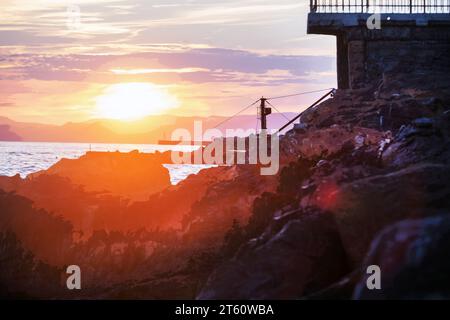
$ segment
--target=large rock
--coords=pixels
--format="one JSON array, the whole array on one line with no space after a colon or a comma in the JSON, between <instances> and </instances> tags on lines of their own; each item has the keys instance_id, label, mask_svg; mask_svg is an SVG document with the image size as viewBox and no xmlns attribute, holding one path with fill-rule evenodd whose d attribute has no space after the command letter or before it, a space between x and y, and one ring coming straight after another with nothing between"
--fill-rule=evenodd
<instances>
[{"instance_id":1,"label":"large rock","mask_svg":"<svg viewBox=\"0 0 450 320\"><path fill-rule=\"evenodd\" d=\"M281 230L260 244L253 241L240 250L233 259L225 263L215 270L196 299L294 299L323 288L337 280L346 272L345 256L341 246L337 231L331 217L325 214L315 214L305 214L301 218L289 221Z\"/></svg>"},{"instance_id":2,"label":"large rock","mask_svg":"<svg viewBox=\"0 0 450 320\"><path fill-rule=\"evenodd\" d=\"M336 219L344 246L352 265L356 266L361 263L375 234L388 225L407 218L420 218L434 215L444 208L450 208L450 171L448 166L439 164L419 164L389 174L379 175L351 182L340 187L337 192L335 204L332 210Z\"/></svg>"},{"instance_id":3,"label":"large rock","mask_svg":"<svg viewBox=\"0 0 450 320\"><path fill-rule=\"evenodd\" d=\"M382 159L385 166L398 167L404 167L410 164L425 162L440 163L450 164L450 114L435 118L420 118L416 119L410 124L402 126L396 136L394 141L383 153Z\"/></svg>"},{"instance_id":4,"label":"large rock","mask_svg":"<svg viewBox=\"0 0 450 320\"><path fill-rule=\"evenodd\" d=\"M239 166L224 167L224 169L215 171L221 173L225 176L207 186L207 189L200 199L192 205L189 211L183 218L183 241L192 245L205 247L214 246L222 243L224 237L227 232L232 226L234 220L238 221L241 225L246 225L252 214L252 209L256 198L267 192L275 192L277 185L277 176L264 176L260 175L258 167L253 165L243 165ZM187 180L183 188L189 188L189 184Z\"/></svg>"},{"instance_id":5,"label":"large rock","mask_svg":"<svg viewBox=\"0 0 450 320\"><path fill-rule=\"evenodd\" d=\"M261 176L257 167L249 165L228 167L222 166L200 171L197 175L191 175L186 179L178 184L170 187L160 193L152 195L146 200L133 203L127 209L127 216L135 216L140 218L133 222L135 227L144 225L164 229L171 228L182 231L184 242L207 247L222 241L224 235L232 225L234 218L245 225L251 213L253 200L264 192L274 191L276 187L276 176Z\"/></svg>"},{"instance_id":6,"label":"large rock","mask_svg":"<svg viewBox=\"0 0 450 320\"><path fill-rule=\"evenodd\" d=\"M383 230L375 240L364 264L365 266L378 265L381 270L381 290L368 290L366 284L367 276L364 276L356 287L354 294L354 299L450 299L450 215L441 215L419 220L408 220L400 222Z\"/></svg>"},{"instance_id":7,"label":"large rock","mask_svg":"<svg viewBox=\"0 0 450 320\"><path fill-rule=\"evenodd\" d=\"M383 154L382 159L384 168L376 174L362 179L357 179L341 185L336 189L334 205L332 210L335 214L343 242L352 264L356 265L361 263L371 241L377 232L386 226L401 220L412 218L422 218L434 215L450 207L450 176L449 153L450 141L448 133L449 123L442 118L433 119L421 118L399 131L394 141ZM316 196L320 195L318 191Z\"/></svg>"},{"instance_id":8,"label":"large rock","mask_svg":"<svg viewBox=\"0 0 450 320\"><path fill-rule=\"evenodd\" d=\"M11 177L7 176L0 176L0 189L1 189L8 192L15 191L19 189L23 182L19 174L15 174L17 175Z\"/></svg>"},{"instance_id":9,"label":"large rock","mask_svg":"<svg viewBox=\"0 0 450 320\"><path fill-rule=\"evenodd\" d=\"M339 151L345 143L356 146L359 144L378 144L383 137L383 133L373 129L358 127L353 127L342 125L334 125L328 128L303 130L304 132L289 131L281 140L280 147L280 159L283 164L294 161L300 157L311 158L321 157L333 154Z\"/></svg>"},{"instance_id":10,"label":"large rock","mask_svg":"<svg viewBox=\"0 0 450 320\"><path fill-rule=\"evenodd\" d=\"M449 165L450 153L449 125L448 116L442 114L440 117L415 119L411 124L403 126L394 139L386 133L378 145L365 137L363 146L358 147L355 143L359 139L346 140L344 145L337 143L341 150L319 162L312 171L311 179L305 182L302 189L313 190L310 196L302 194L301 206L314 206L331 211L336 219L340 234L351 264L355 267L360 265L375 234L386 226L404 219L425 217L437 214L441 209L450 207L450 174ZM325 130L319 129L316 135Z\"/></svg>"},{"instance_id":11,"label":"large rock","mask_svg":"<svg viewBox=\"0 0 450 320\"><path fill-rule=\"evenodd\" d=\"M55 175L70 179L74 184L84 186L86 191L98 192L102 192L135 200L146 199L150 194L158 192L170 186L170 176L168 170L162 166L166 159L158 154L144 154L136 151L131 153L109 152L89 152L78 159L63 159L45 171L30 175L30 179L42 174Z\"/></svg>"}]
</instances>

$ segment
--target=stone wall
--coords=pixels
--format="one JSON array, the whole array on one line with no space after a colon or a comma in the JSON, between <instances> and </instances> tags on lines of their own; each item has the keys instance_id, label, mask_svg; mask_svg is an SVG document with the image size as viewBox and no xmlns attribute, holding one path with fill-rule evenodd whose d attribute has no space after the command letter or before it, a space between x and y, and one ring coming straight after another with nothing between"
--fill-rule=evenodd
<instances>
[{"instance_id":1,"label":"stone wall","mask_svg":"<svg viewBox=\"0 0 450 320\"><path fill-rule=\"evenodd\" d=\"M419 38L412 36L410 38L400 37L371 37L367 35L362 37L356 37L351 33L348 34L347 45L347 62L338 61L338 63L348 63L348 87L354 89L360 88L372 84L380 84L383 78L397 78L400 74L407 75L404 80L428 79L431 81L438 79L447 79L450 72L450 39L446 37L439 39L442 34L439 29L430 29L429 31L419 30L415 35L421 34ZM415 86L423 84L428 87L430 83L426 81L419 82L415 81ZM399 32L404 35L400 30L395 30L394 35ZM427 40L427 32L430 35Z\"/></svg>"},{"instance_id":2,"label":"stone wall","mask_svg":"<svg viewBox=\"0 0 450 320\"><path fill-rule=\"evenodd\" d=\"M354 55L349 49L349 60L355 60L358 66L350 69L351 83L351 88L360 87L367 83L378 82L383 79L383 75L388 78L396 78L403 75L405 82L412 81L419 78L423 80L415 83L415 87L422 85L428 87L435 81L448 81L448 76L450 73L450 42L430 41L366 41L364 52L356 51ZM365 54L364 61L364 66L361 65L363 53ZM438 82L433 84L437 86L441 86Z\"/></svg>"},{"instance_id":3,"label":"stone wall","mask_svg":"<svg viewBox=\"0 0 450 320\"><path fill-rule=\"evenodd\" d=\"M340 89L356 89L371 85L380 85L385 78L406 81L411 81L416 88L448 85L450 69L450 15L396 15L389 17L382 17L381 29L369 30L366 25L368 15L338 14L310 14L308 20L308 34L323 34L336 36L337 42L338 84Z\"/></svg>"},{"instance_id":4,"label":"stone wall","mask_svg":"<svg viewBox=\"0 0 450 320\"><path fill-rule=\"evenodd\" d=\"M356 40L348 43L348 71L349 85L351 88L355 88L359 86L366 81L366 43L361 40Z\"/></svg>"}]
</instances>

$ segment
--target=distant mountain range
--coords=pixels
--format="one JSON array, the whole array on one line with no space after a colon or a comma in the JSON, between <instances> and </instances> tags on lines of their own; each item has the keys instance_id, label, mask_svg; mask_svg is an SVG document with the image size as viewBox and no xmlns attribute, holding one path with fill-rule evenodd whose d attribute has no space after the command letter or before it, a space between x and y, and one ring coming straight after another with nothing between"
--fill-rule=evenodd
<instances>
[{"instance_id":1,"label":"distant mountain range","mask_svg":"<svg viewBox=\"0 0 450 320\"><path fill-rule=\"evenodd\" d=\"M54 125L34 123L17 122L5 117L0 117L0 141L20 141L43 142L72 142L95 143L128 143L133 144L156 143L160 140L170 140L172 132L176 129L183 128L193 132L194 120L201 120L203 130L213 128L227 119L227 117L218 116L202 117L180 117L169 115L162 115L158 116L151 116L131 122L126 122L115 120L99 119L76 123L70 122L63 125ZM257 125L256 115L240 115L219 126L222 131L226 129L255 129ZM294 117L295 113L278 114L269 115L268 120L269 129L278 129L290 119Z\"/></svg>"}]
</instances>

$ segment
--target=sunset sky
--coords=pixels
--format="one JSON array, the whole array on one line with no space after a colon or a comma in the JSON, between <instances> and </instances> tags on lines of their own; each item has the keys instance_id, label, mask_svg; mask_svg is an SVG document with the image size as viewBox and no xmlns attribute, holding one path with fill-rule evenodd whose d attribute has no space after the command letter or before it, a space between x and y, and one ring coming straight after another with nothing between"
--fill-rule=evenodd
<instances>
[{"instance_id":1,"label":"sunset sky","mask_svg":"<svg viewBox=\"0 0 450 320\"><path fill-rule=\"evenodd\" d=\"M0 9L0 114L15 120L57 124L82 121L94 118L115 118L125 120L151 114L167 113L181 115L230 115L261 96L275 96L336 86L335 65L335 42L333 37L305 35L309 0L229 0L225 1L209 0L80 0L76 1L46 0L1 0ZM276 106L283 111L296 111L319 95L278 100ZM79 24L77 18L78 7L80 11Z\"/></svg>"}]
</instances>

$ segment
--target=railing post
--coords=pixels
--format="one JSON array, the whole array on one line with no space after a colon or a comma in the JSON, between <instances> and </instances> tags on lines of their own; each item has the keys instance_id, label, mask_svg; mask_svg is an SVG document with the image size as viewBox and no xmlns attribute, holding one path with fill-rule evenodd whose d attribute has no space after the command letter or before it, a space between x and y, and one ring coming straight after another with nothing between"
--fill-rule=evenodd
<instances>
[{"instance_id":1,"label":"railing post","mask_svg":"<svg viewBox=\"0 0 450 320\"><path fill-rule=\"evenodd\" d=\"M311 0L311 12L317 12L317 0Z\"/></svg>"},{"instance_id":2,"label":"railing post","mask_svg":"<svg viewBox=\"0 0 450 320\"><path fill-rule=\"evenodd\" d=\"M372 7L378 6L383 12L383 10L387 13L403 13L418 14L422 11L423 14L443 13L450 13L450 0L369 0L309 0L310 12L319 12L328 13L341 12L356 13L360 12L362 13L366 12L367 13L371 11Z\"/></svg>"}]
</instances>

